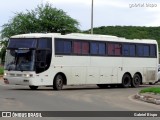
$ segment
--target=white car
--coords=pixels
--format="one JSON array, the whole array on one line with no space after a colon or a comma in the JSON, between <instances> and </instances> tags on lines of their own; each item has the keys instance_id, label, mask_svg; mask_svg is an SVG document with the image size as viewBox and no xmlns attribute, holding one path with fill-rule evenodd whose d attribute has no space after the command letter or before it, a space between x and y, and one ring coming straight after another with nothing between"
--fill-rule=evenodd
<instances>
[{"instance_id":1,"label":"white car","mask_svg":"<svg viewBox=\"0 0 160 120\"><path fill-rule=\"evenodd\" d=\"M158 73L157 78L158 76L158 82L160 79L160 63L158 66Z\"/></svg>"}]
</instances>

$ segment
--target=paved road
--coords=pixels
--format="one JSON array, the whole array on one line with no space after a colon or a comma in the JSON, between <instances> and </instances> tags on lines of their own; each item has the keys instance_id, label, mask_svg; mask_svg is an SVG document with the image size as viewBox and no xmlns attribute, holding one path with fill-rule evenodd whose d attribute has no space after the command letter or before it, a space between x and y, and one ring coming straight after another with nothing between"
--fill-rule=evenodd
<instances>
[{"instance_id":1,"label":"paved road","mask_svg":"<svg viewBox=\"0 0 160 120\"><path fill-rule=\"evenodd\" d=\"M35 91L30 90L28 87L21 86L17 86L11 85L13 86L4 85L1 79L0 81L0 111L54 111L160 111L160 106L154 105L155 104L146 103L132 99L132 96L138 92L141 89L148 86L143 86L139 88L130 88L126 89L122 88L114 88L100 89L96 86L95 85L83 86L71 86L63 87L65 88L61 91L53 91L52 88L48 88L42 87Z\"/></svg>"}]
</instances>

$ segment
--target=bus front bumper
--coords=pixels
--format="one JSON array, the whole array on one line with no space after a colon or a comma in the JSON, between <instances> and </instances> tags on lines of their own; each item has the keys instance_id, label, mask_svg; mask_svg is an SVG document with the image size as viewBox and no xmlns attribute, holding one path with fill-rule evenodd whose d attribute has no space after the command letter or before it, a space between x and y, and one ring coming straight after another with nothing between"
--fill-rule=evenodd
<instances>
[{"instance_id":1,"label":"bus front bumper","mask_svg":"<svg viewBox=\"0 0 160 120\"><path fill-rule=\"evenodd\" d=\"M16 85L33 85L34 83L32 79L30 78L16 77L4 77L4 82L5 84Z\"/></svg>"}]
</instances>

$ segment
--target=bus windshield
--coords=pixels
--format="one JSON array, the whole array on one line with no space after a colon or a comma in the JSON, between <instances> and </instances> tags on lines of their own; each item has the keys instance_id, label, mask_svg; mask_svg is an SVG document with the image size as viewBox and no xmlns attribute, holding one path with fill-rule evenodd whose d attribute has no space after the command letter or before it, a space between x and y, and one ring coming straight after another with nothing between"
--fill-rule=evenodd
<instances>
[{"instance_id":1,"label":"bus windshield","mask_svg":"<svg viewBox=\"0 0 160 120\"><path fill-rule=\"evenodd\" d=\"M4 66L5 70L7 70L12 71L10 70L19 71L34 71L34 58L35 50L24 49L18 50L20 49L9 49L8 51L7 49L6 55L5 68Z\"/></svg>"},{"instance_id":2,"label":"bus windshield","mask_svg":"<svg viewBox=\"0 0 160 120\"><path fill-rule=\"evenodd\" d=\"M9 49L13 49L16 48L14 49L19 48L36 48L37 42L37 40L36 39L28 38L22 38L24 39L16 38L11 38L10 40L7 48Z\"/></svg>"},{"instance_id":3,"label":"bus windshield","mask_svg":"<svg viewBox=\"0 0 160 120\"><path fill-rule=\"evenodd\" d=\"M36 71L37 73L42 72L49 68L51 60L52 48L52 39L50 38L15 38L11 38L9 41L9 43L7 49L5 61L5 70L12 71Z\"/></svg>"}]
</instances>

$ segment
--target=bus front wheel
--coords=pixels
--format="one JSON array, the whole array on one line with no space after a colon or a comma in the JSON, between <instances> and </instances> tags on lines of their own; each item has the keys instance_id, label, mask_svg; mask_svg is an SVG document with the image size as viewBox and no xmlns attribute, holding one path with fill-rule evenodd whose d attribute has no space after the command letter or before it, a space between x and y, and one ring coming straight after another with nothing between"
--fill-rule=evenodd
<instances>
[{"instance_id":1,"label":"bus front wheel","mask_svg":"<svg viewBox=\"0 0 160 120\"><path fill-rule=\"evenodd\" d=\"M63 87L63 80L64 82L62 75L59 74L57 75L56 76L53 83L53 89L56 90L61 90Z\"/></svg>"},{"instance_id":2,"label":"bus front wheel","mask_svg":"<svg viewBox=\"0 0 160 120\"><path fill-rule=\"evenodd\" d=\"M122 78L122 87L126 88L130 87L131 83L131 79L130 75L126 74L124 74Z\"/></svg>"},{"instance_id":3,"label":"bus front wheel","mask_svg":"<svg viewBox=\"0 0 160 120\"><path fill-rule=\"evenodd\" d=\"M32 85L29 86L31 90L35 90L39 87L37 86L30 86Z\"/></svg>"}]
</instances>

